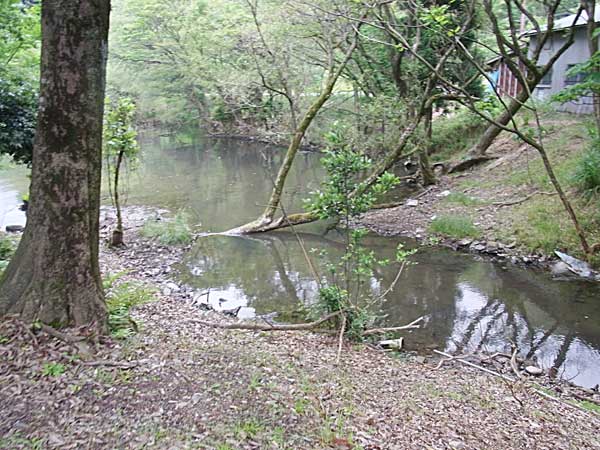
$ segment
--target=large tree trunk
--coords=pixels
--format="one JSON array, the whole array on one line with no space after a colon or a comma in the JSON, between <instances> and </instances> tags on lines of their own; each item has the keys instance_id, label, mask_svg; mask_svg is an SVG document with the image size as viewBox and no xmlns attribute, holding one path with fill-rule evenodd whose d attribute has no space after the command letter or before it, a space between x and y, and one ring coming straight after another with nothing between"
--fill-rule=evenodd
<instances>
[{"instance_id":1,"label":"large tree trunk","mask_svg":"<svg viewBox=\"0 0 600 450\"><path fill-rule=\"evenodd\" d=\"M0 314L15 313L28 322L37 320L57 326L93 324L98 331L106 331L106 313L98 261L102 124L110 0L43 0L42 5L42 49L40 103L36 139L33 152L31 196L27 226L16 253L6 270L0 284Z\"/></svg>"}]
</instances>

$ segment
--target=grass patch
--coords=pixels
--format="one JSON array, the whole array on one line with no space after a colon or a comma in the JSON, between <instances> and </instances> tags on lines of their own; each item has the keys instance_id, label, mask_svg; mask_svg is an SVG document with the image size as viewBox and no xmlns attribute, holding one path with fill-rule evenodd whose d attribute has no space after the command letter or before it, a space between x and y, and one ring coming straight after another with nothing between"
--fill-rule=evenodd
<instances>
[{"instance_id":1,"label":"grass patch","mask_svg":"<svg viewBox=\"0 0 600 450\"><path fill-rule=\"evenodd\" d=\"M429 227L430 231L439 234L456 238L463 238L470 237L474 238L479 237L481 233L473 223L471 219L463 216L448 215L444 216L438 217L432 221Z\"/></svg>"},{"instance_id":2,"label":"grass patch","mask_svg":"<svg viewBox=\"0 0 600 450\"><path fill-rule=\"evenodd\" d=\"M165 221L151 220L146 222L141 232L143 236L156 239L161 243L167 245L188 244L192 239L192 233L187 221L187 217L185 213L180 210L173 219Z\"/></svg>"},{"instance_id":3,"label":"grass patch","mask_svg":"<svg viewBox=\"0 0 600 450\"><path fill-rule=\"evenodd\" d=\"M573 183L589 198L594 196L600 194L600 138L597 131L590 127L589 132L591 139L589 146L577 160L573 175Z\"/></svg>"},{"instance_id":4,"label":"grass patch","mask_svg":"<svg viewBox=\"0 0 600 450\"><path fill-rule=\"evenodd\" d=\"M132 307L152 301L154 290L147 287L140 283L130 282L125 282L109 287L106 293L106 302L109 314L109 328L113 336L118 339L124 339L133 335L138 331L138 325L130 316L130 311Z\"/></svg>"},{"instance_id":5,"label":"grass patch","mask_svg":"<svg viewBox=\"0 0 600 450\"><path fill-rule=\"evenodd\" d=\"M474 197L472 197L460 192L453 192L444 198L445 202L463 205L464 206L477 206L486 203L482 200Z\"/></svg>"},{"instance_id":6,"label":"grass patch","mask_svg":"<svg viewBox=\"0 0 600 450\"><path fill-rule=\"evenodd\" d=\"M581 400L583 401L575 401L574 403L583 408L594 413L599 414L600 414L600 405L597 404L593 402L585 400Z\"/></svg>"},{"instance_id":7,"label":"grass patch","mask_svg":"<svg viewBox=\"0 0 600 450\"><path fill-rule=\"evenodd\" d=\"M572 254L577 257L583 257L580 246L580 242L573 225L558 198L554 197L536 197L517 207L512 214L512 230L508 231L531 251L540 251L549 254L558 249ZM571 197L572 204L575 209L581 224L590 242L598 242L600 238L600 200L589 201L581 197ZM596 265L600 261L591 261Z\"/></svg>"}]
</instances>

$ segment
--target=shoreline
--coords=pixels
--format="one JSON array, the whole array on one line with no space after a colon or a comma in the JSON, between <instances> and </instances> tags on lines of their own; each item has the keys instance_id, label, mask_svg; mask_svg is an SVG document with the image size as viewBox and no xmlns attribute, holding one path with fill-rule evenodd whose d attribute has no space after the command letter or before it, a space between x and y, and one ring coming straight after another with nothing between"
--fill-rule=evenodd
<instances>
[{"instance_id":1,"label":"shoreline","mask_svg":"<svg viewBox=\"0 0 600 450\"><path fill-rule=\"evenodd\" d=\"M300 450L335 449L391 450L424 448L474 450L482 447L512 449L540 447L600 449L597 433L600 416L583 406L577 395L591 403L600 401L599 393L533 375L512 383L456 362L408 352L387 353L371 345L344 342L341 362L335 365L338 337L312 331L278 333L220 329L207 326L201 322L232 323L232 319L214 311L205 311L193 305L193 292L184 285L170 286L174 266L189 246L167 247L137 234L147 217L160 217L168 211L145 207L128 207L125 217L125 248L111 249L101 245L101 265L104 273L123 273L117 282L132 282L157 288L153 301L133 308L132 315L140 331L126 340L104 339L93 345L93 356L79 355L75 348L40 331L31 332L11 319L0 323L0 334L8 339L0 343L0 355L5 363L0 374L0 410L0 448L25 449L36 443L51 448L122 448L277 449L292 448ZM482 358L478 363L512 378L512 370L505 357ZM111 210L103 207L102 236L108 238L111 228ZM58 375L43 374L52 368L61 368ZM541 389L556 400L539 395ZM65 330L76 335L83 330Z\"/></svg>"}]
</instances>

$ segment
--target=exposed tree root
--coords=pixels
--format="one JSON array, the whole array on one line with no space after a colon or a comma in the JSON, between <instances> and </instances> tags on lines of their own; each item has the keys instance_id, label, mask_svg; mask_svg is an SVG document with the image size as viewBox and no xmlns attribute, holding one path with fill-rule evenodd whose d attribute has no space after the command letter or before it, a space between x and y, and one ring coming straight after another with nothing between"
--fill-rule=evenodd
<instances>
[{"instance_id":1,"label":"exposed tree root","mask_svg":"<svg viewBox=\"0 0 600 450\"><path fill-rule=\"evenodd\" d=\"M511 206L520 204L525 202L537 195L553 196L558 194L555 192L547 192L537 191L532 193L521 199L505 202L497 202L493 203L494 206L501 207Z\"/></svg>"}]
</instances>

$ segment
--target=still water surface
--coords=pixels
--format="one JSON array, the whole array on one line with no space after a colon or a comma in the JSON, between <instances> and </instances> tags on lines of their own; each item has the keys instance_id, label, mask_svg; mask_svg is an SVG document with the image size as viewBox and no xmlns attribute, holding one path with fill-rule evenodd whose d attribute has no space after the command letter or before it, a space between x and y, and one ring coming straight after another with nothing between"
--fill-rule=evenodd
<instances>
[{"instance_id":1,"label":"still water surface","mask_svg":"<svg viewBox=\"0 0 600 450\"><path fill-rule=\"evenodd\" d=\"M541 367L557 369L559 375L589 388L600 383L600 285L576 281L555 281L547 274L489 262L476 256L462 254L439 248L424 248L411 258L416 263L406 269L400 281L383 306L384 322L390 325L405 324L422 315L428 316L425 328L411 333L406 339L407 347L415 349L439 349L456 353L510 351L512 341L518 344L522 356L537 358ZM282 149L249 142L195 138L186 142L150 134L142 136L143 159L137 171L129 174L129 203L163 207L175 210L183 207L203 232L216 232L227 230L255 218L262 211L283 153ZM180 278L201 291L210 290L213 301L221 299L226 307L245 306L244 312L266 313L276 311L288 318L316 300L317 286L295 236L286 230L248 237L213 235L199 239L180 266ZM317 154L301 153L296 160L288 182L284 204L287 211L299 211L308 192L317 188L323 175ZM313 224L299 229L306 247L327 251L332 261L341 254L343 237L336 231L326 233L323 224ZM398 243L415 244L395 238L368 236L366 243L381 258L392 258ZM382 293L396 276L398 267L393 265L377 270L368 283L373 294ZM20 188L6 180L0 171L0 197L4 206L6 194L13 199Z\"/></svg>"}]
</instances>

